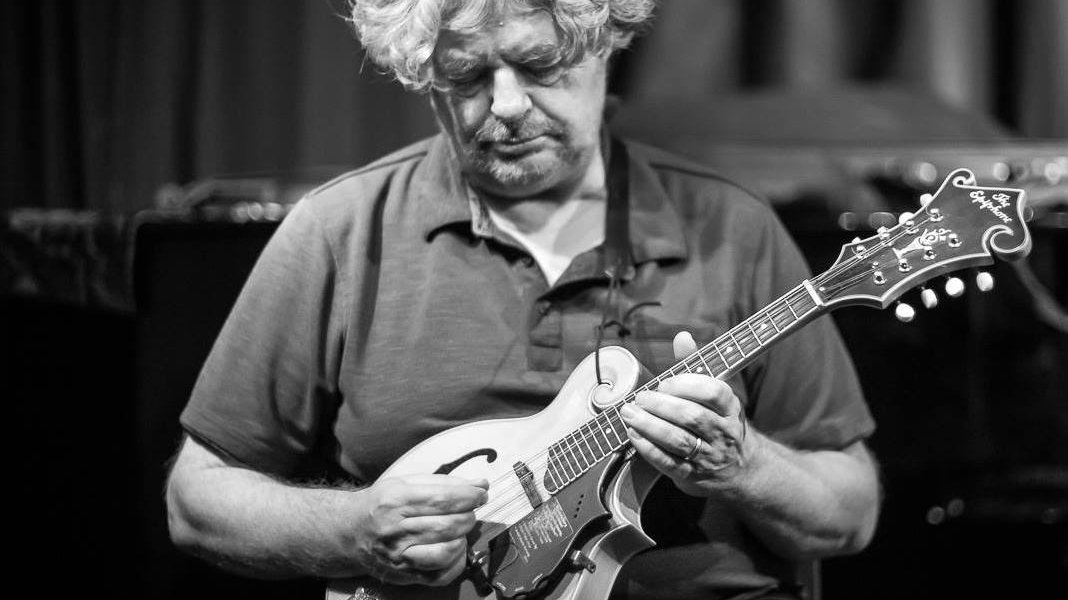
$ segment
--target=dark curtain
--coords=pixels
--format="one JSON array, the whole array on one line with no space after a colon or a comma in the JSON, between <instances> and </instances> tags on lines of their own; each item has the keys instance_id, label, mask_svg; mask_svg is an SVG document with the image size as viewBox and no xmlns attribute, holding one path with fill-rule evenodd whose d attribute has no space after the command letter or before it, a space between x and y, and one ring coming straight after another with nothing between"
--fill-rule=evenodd
<instances>
[{"instance_id":1,"label":"dark curtain","mask_svg":"<svg viewBox=\"0 0 1068 600\"><path fill-rule=\"evenodd\" d=\"M432 130L433 124L422 98L410 95L362 62L362 54L337 5L327 1L181 0L44 0L8 3L0 9L3 34L3 205L126 211L150 207L160 186L223 174L300 171L306 168L357 165Z\"/></svg>"},{"instance_id":2,"label":"dark curtain","mask_svg":"<svg viewBox=\"0 0 1068 600\"><path fill-rule=\"evenodd\" d=\"M289 173L359 165L435 129L423 98L409 94L367 64L344 18L344 0L269 1L241 0L15 0L2 6L2 144L0 206L130 211L154 206L160 187L228 173ZM745 90L825 90L861 84L894 84L922 90L951 105L995 120L1020 136L1068 138L1068 0L665 0L659 10L657 27L620 61L611 86L626 99L712 98Z\"/></svg>"}]
</instances>

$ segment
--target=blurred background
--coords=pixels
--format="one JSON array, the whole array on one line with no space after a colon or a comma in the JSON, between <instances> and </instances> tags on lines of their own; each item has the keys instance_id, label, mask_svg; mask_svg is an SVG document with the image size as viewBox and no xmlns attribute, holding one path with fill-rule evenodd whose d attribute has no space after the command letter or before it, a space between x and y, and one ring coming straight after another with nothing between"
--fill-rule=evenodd
<instances>
[{"instance_id":1,"label":"blurred background","mask_svg":"<svg viewBox=\"0 0 1068 600\"><path fill-rule=\"evenodd\" d=\"M14 0L0 6L0 394L8 413L9 484L18 572L45 584L137 598L283 597L308 583L259 584L220 574L173 551L166 538L161 495L165 467L178 439L177 418L206 352L261 247L294 201L317 184L435 131L425 99L408 93L366 63L338 0L272 1L234 0ZM833 314L852 351L880 428L871 444L882 463L887 498L879 534L865 554L822 562L822 598L935 598L1068 592L1068 122L1068 0L664 0L651 33L617 58L609 86L621 103L610 122L616 131L707 162L770 200L818 272L832 263L842 244L911 209L955 167L969 167L985 183L1025 188L1031 200L1034 251L1021 265L994 265L995 290L982 295L964 273L969 291L902 325L888 312L850 308Z\"/></svg>"}]
</instances>

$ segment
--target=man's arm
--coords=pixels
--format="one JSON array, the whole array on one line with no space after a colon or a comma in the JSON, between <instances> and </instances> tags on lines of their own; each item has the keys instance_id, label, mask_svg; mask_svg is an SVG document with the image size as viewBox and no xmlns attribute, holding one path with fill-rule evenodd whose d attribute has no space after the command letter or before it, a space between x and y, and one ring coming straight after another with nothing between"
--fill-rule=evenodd
<instances>
[{"instance_id":1,"label":"man's arm","mask_svg":"<svg viewBox=\"0 0 1068 600\"><path fill-rule=\"evenodd\" d=\"M873 458L862 442L857 442L840 451L797 451L769 439L758 432L749 431L762 439L763 451L754 453L751 467L745 471L745 476L720 487L720 493L732 499L738 514L751 530L775 552L789 558L817 558L858 552L867 546L875 532L880 498L877 470Z\"/></svg>"},{"instance_id":2,"label":"man's arm","mask_svg":"<svg viewBox=\"0 0 1068 600\"><path fill-rule=\"evenodd\" d=\"M448 584L465 568L466 534L475 523L473 509L486 501L486 482L436 475L384 479L364 489L302 487L229 463L190 437L183 443L168 479L166 496L171 537L177 546L229 570L249 576L265 578L285 578L305 575L332 578L372 574L392 583Z\"/></svg>"},{"instance_id":3,"label":"man's arm","mask_svg":"<svg viewBox=\"0 0 1068 600\"><path fill-rule=\"evenodd\" d=\"M684 374L665 381L657 391L640 393L634 405L622 411L635 448L648 462L671 479L686 493L698 496L718 496L728 500L738 515L767 546L786 558L814 558L855 552L864 548L872 538L878 516L880 493L876 463L861 441L841 450L802 451L786 447L747 425L741 405L727 384L707 376ZM697 349L691 336L684 334L676 337L675 352L680 359Z\"/></svg>"}]
</instances>

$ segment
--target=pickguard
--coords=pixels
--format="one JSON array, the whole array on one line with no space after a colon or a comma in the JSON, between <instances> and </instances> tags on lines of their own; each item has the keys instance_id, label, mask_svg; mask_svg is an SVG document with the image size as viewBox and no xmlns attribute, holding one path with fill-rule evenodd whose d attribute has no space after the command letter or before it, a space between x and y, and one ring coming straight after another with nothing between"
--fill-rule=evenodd
<instances>
[{"instance_id":1,"label":"pickguard","mask_svg":"<svg viewBox=\"0 0 1068 600\"><path fill-rule=\"evenodd\" d=\"M608 458L568 485L512 526L489 541L487 549L489 554L486 576L501 597L508 598L535 596L547 589L567 570L586 566L572 554L585 539L602 532L598 524L605 522L610 515L602 496L607 472L616 468L620 461L615 458Z\"/></svg>"}]
</instances>

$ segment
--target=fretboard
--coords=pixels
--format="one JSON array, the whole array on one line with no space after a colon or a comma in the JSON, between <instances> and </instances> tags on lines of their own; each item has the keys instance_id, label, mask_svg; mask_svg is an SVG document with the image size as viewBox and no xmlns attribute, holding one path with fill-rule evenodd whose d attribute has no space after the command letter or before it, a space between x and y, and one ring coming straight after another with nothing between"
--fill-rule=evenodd
<instances>
[{"instance_id":1,"label":"fretboard","mask_svg":"<svg viewBox=\"0 0 1068 600\"><path fill-rule=\"evenodd\" d=\"M606 408L595 417L550 446L544 484L547 491L553 493L575 480L602 460L625 447L629 442L619 409L626 403L634 400L636 394L642 391L656 389L663 380L684 373L708 374L720 379L725 379L741 370L771 345L819 314L820 307L802 283L670 368L635 389L615 404Z\"/></svg>"}]
</instances>

